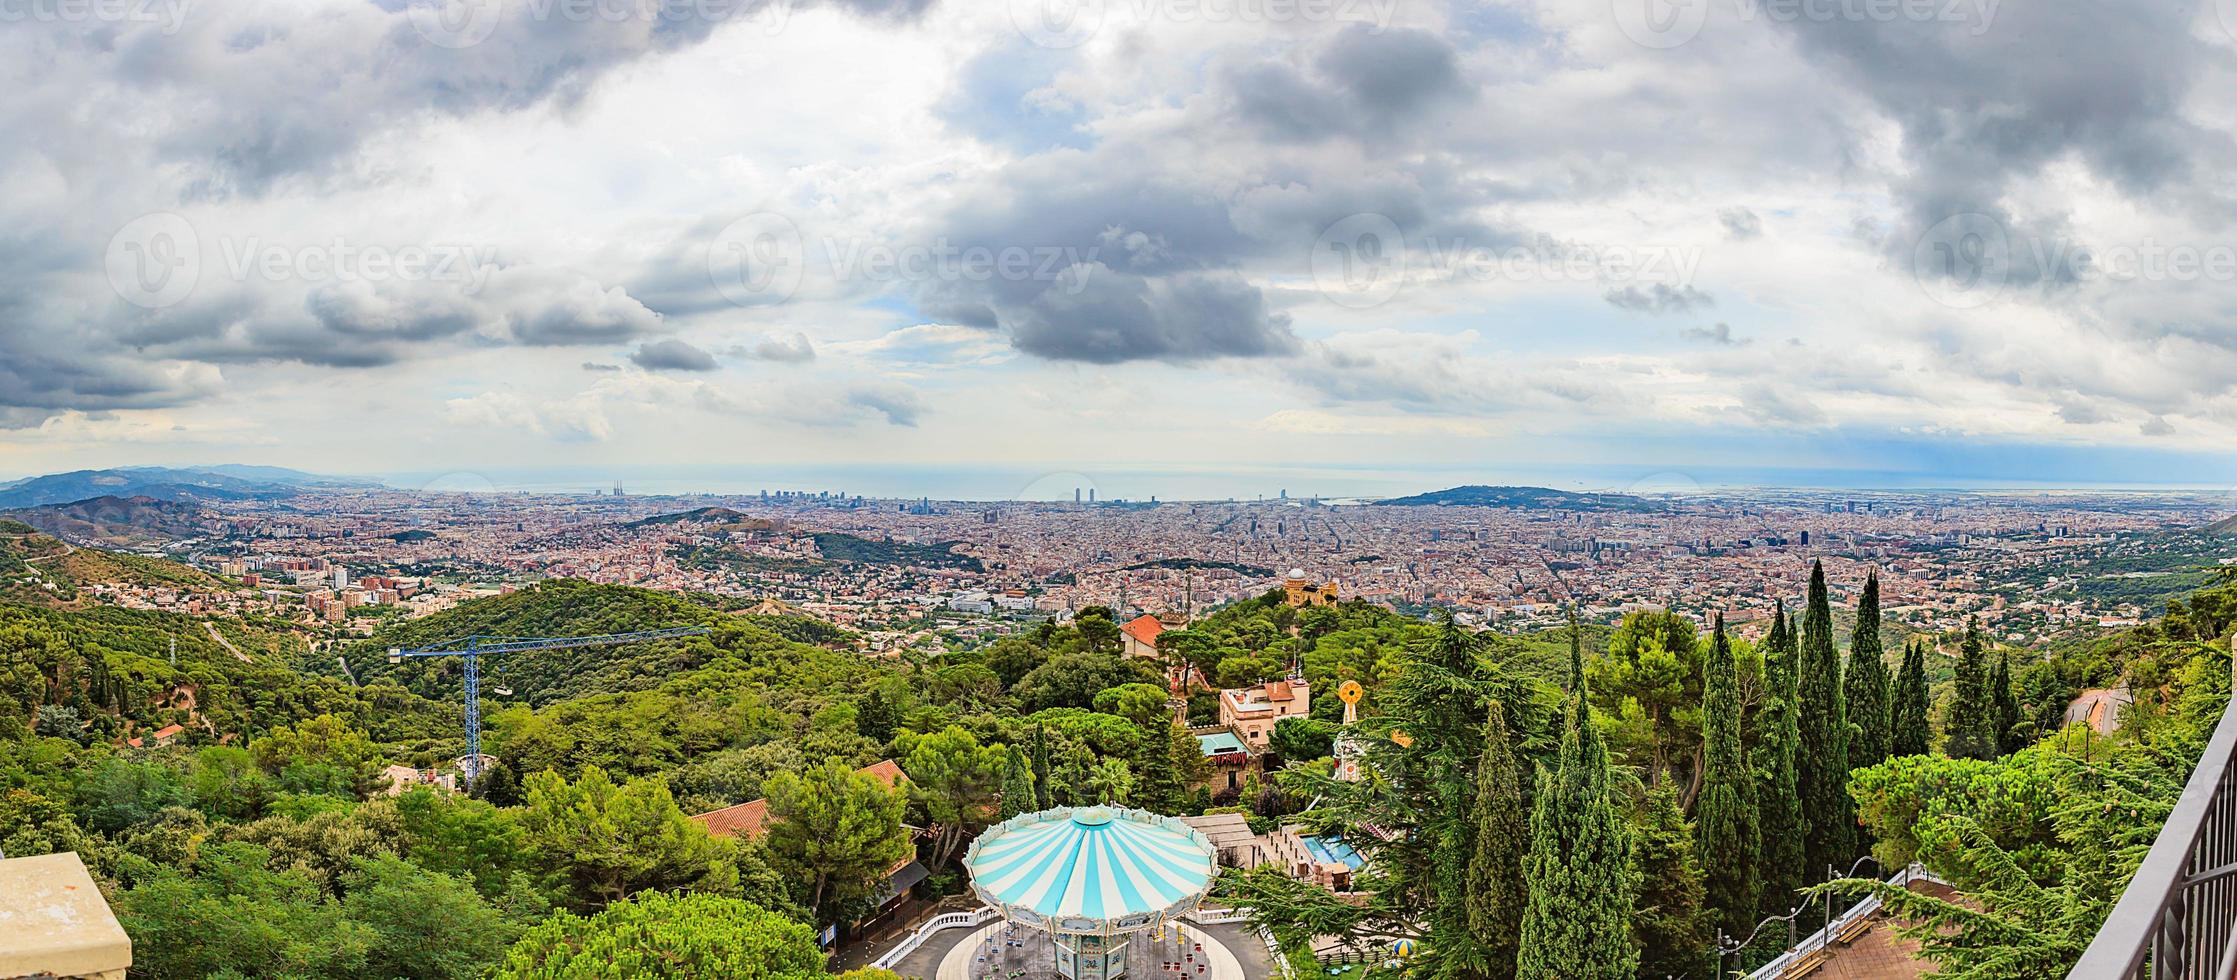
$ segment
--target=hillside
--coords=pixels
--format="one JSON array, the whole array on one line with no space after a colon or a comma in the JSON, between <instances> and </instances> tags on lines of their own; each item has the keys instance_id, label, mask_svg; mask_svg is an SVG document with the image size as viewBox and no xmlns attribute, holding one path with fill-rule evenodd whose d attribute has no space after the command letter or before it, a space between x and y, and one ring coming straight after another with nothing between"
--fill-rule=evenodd
<instances>
[{"instance_id":1,"label":"hillside","mask_svg":"<svg viewBox=\"0 0 2237 980\"><path fill-rule=\"evenodd\" d=\"M2202 529L2202 533L2215 536L2237 537L2237 516L2232 516L2209 525Z\"/></svg>"},{"instance_id":2,"label":"hillside","mask_svg":"<svg viewBox=\"0 0 2237 980\"><path fill-rule=\"evenodd\" d=\"M765 529L771 526L771 522L755 519L729 508L710 506L682 512L657 515L626 523L624 527L634 529L682 523L710 523L731 526Z\"/></svg>"},{"instance_id":3,"label":"hillside","mask_svg":"<svg viewBox=\"0 0 2237 980\"><path fill-rule=\"evenodd\" d=\"M147 496L103 496L67 503L8 511L3 516L29 525L54 536L81 545L130 548L155 546L178 539L221 531L224 526L194 501L159 499Z\"/></svg>"},{"instance_id":4,"label":"hillside","mask_svg":"<svg viewBox=\"0 0 2237 980\"><path fill-rule=\"evenodd\" d=\"M340 679L301 675L281 656L238 657L211 638L213 622L176 614L101 606L69 610L0 603L0 715L37 716L43 707L59 708L88 741L119 741L131 734L179 722L210 735L248 735L316 713L334 713L387 737L425 737L455 723L456 712L425 702L391 686L356 690ZM305 650L302 639L293 634L228 619L217 629L241 649L258 653Z\"/></svg>"},{"instance_id":5,"label":"hillside","mask_svg":"<svg viewBox=\"0 0 2237 980\"><path fill-rule=\"evenodd\" d=\"M1381 506L1468 506L1596 511L1650 512L1664 509L1659 503L1632 495L1565 491L1536 487L1470 485L1408 496L1375 501Z\"/></svg>"},{"instance_id":6,"label":"hillside","mask_svg":"<svg viewBox=\"0 0 2237 980\"><path fill-rule=\"evenodd\" d=\"M389 627L348 649L345 655L359 681L392 677L415 691L434 697L454 698L463 683L462 664L455 658L416 659L392 666L384 660L387 649L432 646L476 636L527 637L581 636L696 626L752 633L770 643L788 642L746 622L669 593L571 580L552 580L506 595L474 600L435 615ZM485 692L501 686L512 690L511 698L539 705L586 693L643 689L716 658L718 646L706 636L617 646L519 652L484 660Z\"/></svg>"},{"instance_id":7,"label":"hillside","mask_svg":"<svg viewBox=\"0 0 2237 980\"><path fill-rule=\"evenodd\" d=\"M214 591L227 588L227 583L202 571L169 560L74 546L17 521L0 520L0 600L48 604L69 604L80 600L82 590L101 585L120 585Z\"/></svg>"}]
</instances>

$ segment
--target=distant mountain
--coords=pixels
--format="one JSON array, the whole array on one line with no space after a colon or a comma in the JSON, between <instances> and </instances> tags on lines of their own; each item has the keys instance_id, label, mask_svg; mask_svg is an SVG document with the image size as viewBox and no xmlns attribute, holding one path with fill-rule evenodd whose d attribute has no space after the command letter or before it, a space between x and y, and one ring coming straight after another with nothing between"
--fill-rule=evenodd
<instances>
[{"instance_id":1,"label":"distant mountain","mask_svg":"<svg viewBox=\"0 0 2237 980\"><path fill-rule=\"evenodd\" d=\"M2237 537L2237 516L2232 516L2204 527L2201 532L2209 535Z\"/></svg>"},{"instance_id":2,"label":"distant mountain","mask_svg":"<svg viewBox=\"0 0 2237 980\"><path fill-rule=\"evenodd\" d=\"M1380 500L1378 504L1396 506L1476 506L1524 509L1650 512L1664 509L1659 503L1632 495L1563 491L1539 487L1469 485L1403 497Z\"/></svg>"},{"instance_id":3,"label":"distant mountain","mask_svg":"<svg viewBox=\"0 0 2237 980\"><path fill-rule=\"evenodd\" d=\"M310 487L378 487L382 485L379 481L365 478L322 475L283 467L235 464L222 464L197 469L258 483L285 486Z\"/></svg>"},{"instance_id":4,"label":"distant mountain","mask_svg":"<svg viewBox=\"0 0 2237 980\"><path fill-rule=\"evenodd\" d=\"M289 496L303 488L376 485L342 478L325 477L282 468L231 465L189 468L137 467L77 471L34 477L0 486L0 511L76 502L101 497L133 498L142 497L164 501L266 499Z\"/></svg>"},{"instance_id":5,"label":"distant mountain","mask_svg":"<svg viewBox=\"0 0 2237 980\"><path fill-rule=\"evenodd\" d=\"M76 544L128 548L149 546L221 530L225 526L193 501L160 499L144 496L125 497L103 496L78 501L10 511L1 515Z\"/></svg>"}]
</instances>

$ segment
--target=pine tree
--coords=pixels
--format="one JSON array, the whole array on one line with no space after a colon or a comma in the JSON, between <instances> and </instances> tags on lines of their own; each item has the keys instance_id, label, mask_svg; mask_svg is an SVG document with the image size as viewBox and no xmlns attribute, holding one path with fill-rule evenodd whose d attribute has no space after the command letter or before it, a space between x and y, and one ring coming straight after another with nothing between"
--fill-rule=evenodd
<instances>
[{"instance_id":1,"label":"pine tree","mask_svg":"<svg viewBox=\"0 0 2237 980\"><path fill-rule=\"evenodd\" d=\"M1478 763L1473 811L1473 854L1467 870L1468 927L1483 955L1482 972L1492 977L1514 976L1520 930L1529 891L1522 867L1529 852L1529 829L1519 765L1502 702L1490 704L1484 729L1484 747Z\"/></svg>"},{"instance_id":2,"label":"pine tree","mask_svg":"<svg viewBox=\"0 0 2237 980\"><path fill-rule=\"evenodd\" d=\"M1742 722L1737 670L1721 614L1717 620L1704 681L1703 724L1705 745L1702 789L1696 803L1699 867L1705 873L1707 902L1716 912L1716 922L1731 934L1744 935L1756 917L1761 879L1758 864L1760 849L1755 777L1742 745Z\"/></svg>"},{"instance_id":3,"label":"pine tree","mask_svg":"<svg viewBox=\"0 0 2237 980\"><path fill-rule=\"evenodd\" d=\"M1678 804L1677 787L1667 783L1651 792L1641 805L1634 831L1634 880L1640 883L1633 915L1634 931L1640 954L1636 976L1651 978L1704 976L1713 972L1709 954L1712 945L1711 918L1704 906L1703 865L1697 860L1695 836Z\"/></svg>"},{"instance_id":4,"label":"pine tree","mask_svg":"<svg viewBox=\"0 0 2237 980\"><path fill-rule=\"evenodd\" d=\"M1998 742L1994 733L1994 710L1985 648L1976 621L1969 619L1955 670L1955 692L1943 725L1947 736L1945 751L1950 758L1992 759L1996 757Z\"/></svg>"},{"instance_id":5,"label":"pine tree","mask_svg":"<svg viewBox=\"0 0 2237 980\"><path fill-rule=\"evenodd\" d=\"M1031 769L1038 809L1045 810L1054 806L1049 746L1045 726L1036 723L1032 739Z\"/></svg>"},{"instance_id":6,"label":"pine tree","mask_svg":"<svg viewBox=\"0 0 2237 980\"><path fill-rule=\"evenodd\" d=\"M1930 691L1925 669L1925 645L1915 641L1906 645L1900 673L1895 682L1891 699L1890 722L1890 753L1894 756L1925 755L1931 750L1931 730L1929 726Z\"/></svg>"},{"instance_id":7,"label":"pine tree","mask_svg":"<svg viewBox=\"0 0 2237 980\"><path fill-rule=\"evenodd\" d=\"M1854 805L1848 794L1848 725L1841 689L1841 663L1833 642L1830 606L1822 562L1813 565L1797 660L1800 749L1797 762L1798 790L1807 827L1805 848L1807 880L1820 880L1829 866L1845 873L1854 859Z\"/></svg>"},{"instance_id":8,"label":"pine tree","mask_svg":"<svg viewBox=\"0 0 2237 980\"><path fill-rule=\"evenodd\" d=\"M1999 755L2008 755L2025 746L2025 732L2020 729L2021 708L2014 691L2010 670L2008 650L2000 648L1997 652L1990 677L1989 686L1992 709L1992 735L1997 745Z\"/></svg>"},{"instance_id":9,"label":"pine tree","mask_svg":"<svg viewBox=\"0 0 2237 980\"><path fill-rule=\"evenodd\" d=\"M1869 576L1857 609L1857 620L1843 681L1845 709L1852 728L1847 762L1852 769L1874 765L1890 755L1889 704L1891 681L1881 640L1880 587L1876 572Z\"/></svg>"},{"instance_id":10,"label":"pine tree","mask_svg":"<svg viewBox=\"0 0 2237 980\"><path fill-rule=\"evenodd\" d=\"M1035 810L1038 805L1029 763L1024 753L1014 746L1008 749L1004 772L999 811L1000 819L1006 820Z\"/></svg>"},{"instance_id":11,"label":"pine tree","mask_svg":"<svg viewBox=\"0 0 2237 980\"><path fill-rule=\"evenodd\" d=\"M1524 980L1631 980L1638 957L1632 930L1637 881L1631 863L1631 834L1614 789L1606 749L1591 719L1591 711L1581 687L1571 701L1556 768L1541 776L1531 823L1531 846L1525 867L1530 892L1521 929L1516 977Z\"/></svg>"},{"instance_id":12,"label":"pine tree","mask_svg":"<svg viewBox=\"0 0 2237 980\"><path fill-rule=\"evenodd\" d=\"M1799 716L1797 708L1796 639L1781 604L1778 608L1764 654L1769 699L1759 713L1764 731L1757 744L1758 796L1760 831L1761 915L1783 915L1802 900L1797 892L1806 884L1805 838L1807 831L1801 808L1797 762L1800 749Z\"/></svg>"}]
</instances>

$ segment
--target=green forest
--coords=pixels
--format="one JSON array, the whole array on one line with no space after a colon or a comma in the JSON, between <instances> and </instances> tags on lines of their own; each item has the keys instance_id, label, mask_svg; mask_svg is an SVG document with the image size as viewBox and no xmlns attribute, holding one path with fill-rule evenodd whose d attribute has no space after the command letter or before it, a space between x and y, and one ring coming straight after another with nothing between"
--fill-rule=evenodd
<instances>
[{"instance_id":1,"label":"green forest","mask_svg":"<svg viewBox=\"0 0 2237 980\"><path fill-rule=\"evenodd\" d=\"M12 857L73 849L94 872L135 944L135 974L151 977L816 977L826 972L816 935L858 921L897 861L922 861L926 897L961 892L960 858L975 833L1008 816L1053 805L1113 802L1171 814L1238 812L1263 833L1286 823L1346 832L1372 860L1352 902L1265 870L1230 874L1219 883L1310 970L1309 938L1335 935L1367 951L1415 939L1412 977L1707 977L1769 958L1785 929L1720 959L1716 943L1832 891L1845 904L1914 859L1955 883L1972 907L1892 893L1946 977L2038 977L2062 972L2110 907L2227 703L2237 587L2201 590L2143 627L2050 653L1998 646L1981 633L1882 639L1873 583L1856 609L1831 609L1822 572L1760 638L1651 611L1522 637L1483 632L1357 602L1293 609L1276 593L1228 605L1160 638L1160 660L1125 659L1109 608L922 662L867 657L848 632L803 619L728 615L681 595L554 580L383 629L364 643L312 655L294 637L235 620L213 621L249 658L215 644L204 620L166 613L0 601L0 849ZM1267 777L1215 791L1165 692L1167 672L1185 667L1223 687L1300 674L1317 690L1312 715L1276 727ZM587 635L677 626L708 630L680 640L491 656L484 665L484 750L497 760L470 793L388 790L384 768L444 769L463 751L460 662L449 657L388 665L384 651L470 637ZM2082 689L2120 680L2137 692L2133 718L2114 740L2061 726L2065 704ZM760 839L714 837L686 815L767 798L772 824ZM1349 680L1366 688L1359 724L1344 733L1334 687ZM1338 736L1362 754L1366 779L1332 777ZM855 770L888 758L909 777L894 789ZM1189 723L1212 720L1216 698L1199 693L1184 706ZM143 738L170 723L185 730L165 745Z\"/></svg>"}]
</instances>

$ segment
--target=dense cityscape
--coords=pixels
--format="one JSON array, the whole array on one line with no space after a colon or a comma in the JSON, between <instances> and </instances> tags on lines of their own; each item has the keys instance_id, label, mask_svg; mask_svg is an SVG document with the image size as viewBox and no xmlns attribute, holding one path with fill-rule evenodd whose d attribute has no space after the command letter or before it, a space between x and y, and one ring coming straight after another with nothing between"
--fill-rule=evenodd
<instances>
[{"instance_id":1,"label":"dense cityscape","mask_svg":"<svg viewBox=\"0 0 2237 980\"><path fill-rule=\"evenodd\" d=\"M1721 612L1733 625L1768 624L1774 597L1798 592L1805 559L1822 557L1843 584L1879 573L1890 620L1916 632L1949 632L1975 616L2010 643L2033 643L2066 629L2127 627L2221 560L2212 538L2183 535L2228 515L2229 498L2202 494L1742 491L1687 496L1534 498L1508 487L1514 507L1356 500L1045 503L862 499L835 492L783 492L736 496L437 494L364 488L308 490L275 500L167 504L170 540L128 530L119 538L209 572L237 588L119 587L105 598L127 605L221 609L329 625L362 636L388 616L418 617L551 576L724 597L738 607L774 603L861 632L876 646L970 643L1093 604L1181 616L1260 593L1296 572L1355 597L1416 615L1448 608L1465 621L1520 632L1556 625L1573 605L1589 620L1611 622L1638 608L1672 608L1702 622ZM30 524L59 528L56 518L30 511ZM1465 489L1429 499L1465 499Z\"/></svg>"}]
</instances>

